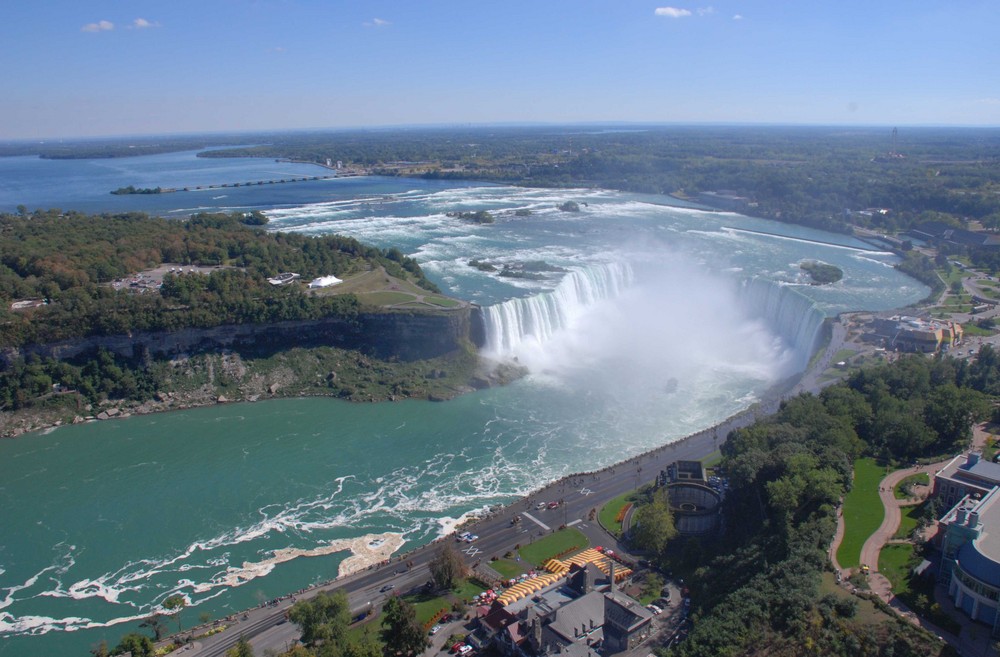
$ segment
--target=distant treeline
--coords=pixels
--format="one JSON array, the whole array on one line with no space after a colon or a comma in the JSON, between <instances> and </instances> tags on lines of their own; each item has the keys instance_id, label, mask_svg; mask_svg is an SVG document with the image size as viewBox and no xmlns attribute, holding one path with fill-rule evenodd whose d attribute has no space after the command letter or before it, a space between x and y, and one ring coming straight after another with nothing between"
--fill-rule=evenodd
<instances>
[{"instance_id":1,"label":"distant treeline","mask_svg":"<svg viewBox=\"0 0 1000 657\"><path fill-rule=\"evenodd\" d=\"M284 135L263 146L218 150L201 154L206 157L257 156L324 162L327 157L389 175L422 175L432 178L477 179L545 187L589 186L655 194L680 194L698 200L700 192L726 191L750 201L740 212L844 233L855 224L893 232L933 218L959 224L969 218L1000 226L1000 129L901 129L897 148L902 157L889 157L890 129L882 128L845 129L829 127L639 127L616 130L576 127L444 129ZM867 208L888 208L890 213L859 213Z\"/></svg>"},{"instance_id":2,"label":"distant treeline","mask_svg":"<svg viewBox=\"0 0 1000 657\"><path fill-rule=\"evenodd\" d=\"M152 218L140 213L92 216L54 211L22 216L0 214L0 348L95 335L115 335L138 331L175 330L190 327L209 327L232 323L260 323L351 315L357 311L357 300L351 295L321 296L307 294L300 285L272 286L266 279L280 272L297 272L305 279L333 274L343 277L380 266L398 278L409 279L428 290L438 291L424 276L417 263L396 249L382 250L342 236L309 237L296 234L270 233L256 227L267 221L261 213L198 214L185 221ZM224 267L207 274L166 274L160 292L152 289L142 294L116 289L108 283L166 263ZM49 303L25 310L11 310L11 302L21 299L43 299Z\"/></svg>"}]
</instances>

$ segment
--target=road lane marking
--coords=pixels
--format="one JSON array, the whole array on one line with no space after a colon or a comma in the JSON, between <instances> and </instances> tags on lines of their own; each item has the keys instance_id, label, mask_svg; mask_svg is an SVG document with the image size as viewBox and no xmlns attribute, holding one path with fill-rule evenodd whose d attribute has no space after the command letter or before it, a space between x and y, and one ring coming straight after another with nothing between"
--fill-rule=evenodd
<instances>
[{"instance_id":1,"label":"road lane marking","mask_svg":"<svg viewBox=\"0 0 1000 657\"><path fill-rule=\"evenodd\" d=\"M588 488L584 487L579 491L582 495L586 496L590 495L594 493L594 491Z\"/></svg>"},{"instance_id":2,"label":"road lane marking","mask_svg":"<svg viewBox=\"0 0 1000 657\"><path fill-rule=\"evenodd\" d=\"M550 531L550 527L548 526L532 515L526 512L525 511L522 515L526 517L538 525L546 531Z\"/></svg>"},{"instance_id":3,"label":"road lane marking","mask_svg":"<svg viewBox=\"0 0 1000 657\"><path fill-rule=\"evenodd\" d=\"M582 519L578 519L568 523L567 526L573 526L577 524L582 522Z\"/></svg>"}]
</instances>

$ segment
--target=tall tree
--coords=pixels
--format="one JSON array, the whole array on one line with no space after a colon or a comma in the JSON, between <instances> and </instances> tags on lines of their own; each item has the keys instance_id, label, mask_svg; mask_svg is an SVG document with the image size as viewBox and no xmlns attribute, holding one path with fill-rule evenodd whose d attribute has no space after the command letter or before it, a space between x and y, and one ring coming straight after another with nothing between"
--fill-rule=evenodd
<instances>
[{"instance_id":1,"label":"tall tree","mask_svg":"<svg viewBox=\"0 0 1000 657\"><path fill-rule=\"evenodd\" d=\"M432 579L436 587L441 590L452 588L458 580L464 577L466 570L465 565L458 553L450 542L446 542L439 550L429 565Z\"/></svg>"},{"instance_id":2,"label":"tall tree","mask_svg":"<svg viewBox=\"0 0 1000 657\"><path fill-rule=\"evenodd\" d=\"M386 603L383 609L382 632L386 656L419 654L429 643L425 632L416 619L416 612L414 607L398 596L393 596Z\"/></svg>"},{"instance_id":3,"label":"tall tree","mask_svg":"<svg viewBox=\"0 0 1000 657\"><path fill-rule=\"evenodd\" d=\"M180 615L182 610L186 605L186 599L180 594L173 594L165 599L162 606L169 612L169 615L177 621L178 631L181 631L181 624Z\"/></svg>"},{"instance_id":4,"label":"tall tree","mask_svg":"<svg viewBox=\"0 0 1000 657\"><path fill-rule=\"evenodd\" d=\"M661 487L654 492L651 502L642 506L636 511L635 522L636 526L632 534L635 545L659 556L664 553L667 543L676 536L677 532L669 506L669 501L666 487Z\"/></svg>"},{"instance_id":5,"label":"tall tree","mask_svg":"<svg viewBox=\"0 0 1000 657\"><path fill-rule=\"evenodd\" d=\"M161 640L166 631L167 627L163 619L163 614L155 613L141 622L139 627L148 627L153 633L155 642Z\"/></svg>"},{"instance_id":6,"label":"tall tree","mask_svg":"<svg viewBox=\"0 0 1000 657\"><path fill-rule=\"evenodd\" d=\"M254 657L254 653L252 648L243 636L241 635L236 645L225 653L225 657Z\"/></svg>"},{"instance_id":7,"label":"tall tree","mask_svg":"<svg viewBox=\"0 0 1000 657\"><path fill-rule=\"evenodd\" d=\"M131 653L132 657L153 657L155 650L153 643L148 637L137 633L129 633L124 636L112 652L113 655L120 655L126 653Z\"/></svg>"},{"instance_id":8,"label":"tall tree","mask_svg":"<svg viewBox=\"0 0 1000 657\"><path fill-rule=\"evenodd\" d=\"M315 646L321 643L342 646L346 645L346 634L350 619L350 614L347 596L343 591L339 590L332 593L321 591L313 599L297 601L289 611L289 619L300 627L302 632L301 639L306 645Z\"/></svg>"}]
</instances>

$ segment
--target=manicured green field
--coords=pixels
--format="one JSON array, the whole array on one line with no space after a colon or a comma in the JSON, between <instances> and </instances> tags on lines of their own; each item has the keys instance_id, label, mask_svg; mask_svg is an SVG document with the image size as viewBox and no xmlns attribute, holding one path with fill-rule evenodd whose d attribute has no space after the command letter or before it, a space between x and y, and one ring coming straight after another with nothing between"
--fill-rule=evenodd
<instances>
[{"instance_id":1,"label":"manicured green field","mask_svg":"<svg viewBox=\"0 0 1000 657\"><path fill-rule=\"evenodd\" d=\"M510 559L500 559L490 563L490 567L500 574L504 578L509 579L514 578L522 574L527 570L526 566L527 564Z\"/></svg>"},{"instance_id":2,"label":"manicured green field","mask_svg":"<svg viewBox=\"0 0 1000 657\"><path fill-rule=\"evenodd\" d=\"M901 522L893 538L902 539L909 538L910 534L914 531L919 524L920 518L926 504L920 504L901 508Z\"/></svg>"},{"instance_id":3,"label":"manicured green field","mask_svg":"<svg viewBox=\"0 0 1000 657\"><path fill-rule=\"evenodd\" d=\"M598 515L600 523L607 531L616 536L620 536L622 531L621 523L617 521L618 514L625 505L634 499L634 492L630 491L619 496L611 500L601 508Z\"/></svg>"},{"instance_id":4,"label":"manicured green field","mask_svg":"<svg viewBox=\"0 0 1000 657\"><path fill-rule=\"evenodd\" d=\"M929 475L926 473L918 473L906 477L897 484L894 490L894 496L898 499L906 499L907 497L903 489L907 486L912 484L929 485L930 481Z\"/></svg>"},{"instance_id":5,"label":"manicured green field","mask_svg":"<svg viewBox=\"0 0 1000 657\"><path fill-rule=\"evenodd\" d=\"M541 567L545 561L569 550L588 547L589 543L585 535L575 528L569 527L548 535L529 545L521 547L519 552L523 560L537 567Z\"/></svg>"},{"instance_id":6,"label":"manicured green field","mask_svg":"<svg viewBox=\"0 0 1000 657\"><path fill-rule=\"evenodd\" d=\"M874 459L867 458L855 460L853 488L845 498L843 506L843 515L845 526L845 533L836 555L842 568L854 568L860 565L860 552L864 543L880 526L884 517L884 508L879 497L879 483L885 475L885 469L875 463Z\"/></svg>"}]
</instances>

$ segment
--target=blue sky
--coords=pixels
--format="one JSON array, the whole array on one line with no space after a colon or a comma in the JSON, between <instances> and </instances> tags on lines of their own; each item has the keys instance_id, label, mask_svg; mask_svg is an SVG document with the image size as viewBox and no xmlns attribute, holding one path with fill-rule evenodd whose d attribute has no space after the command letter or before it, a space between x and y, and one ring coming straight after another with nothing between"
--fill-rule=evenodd
<instances>
[{"instance_id":1,"label":"blue sky","mask_svg":"<svg viewBox=\"0 0 1000 657\"><path fill-rule=\"evenodd\" d=\"M0 4L0 59L4 87L0 99L0 139L218 131L268 130L410 124L589 121L803 123L877 125L1000 125L1000 3L996 0L707 0L697 3L675 0L504 0L199 0L3 0Z\"/></svg>"}]
</instances>

